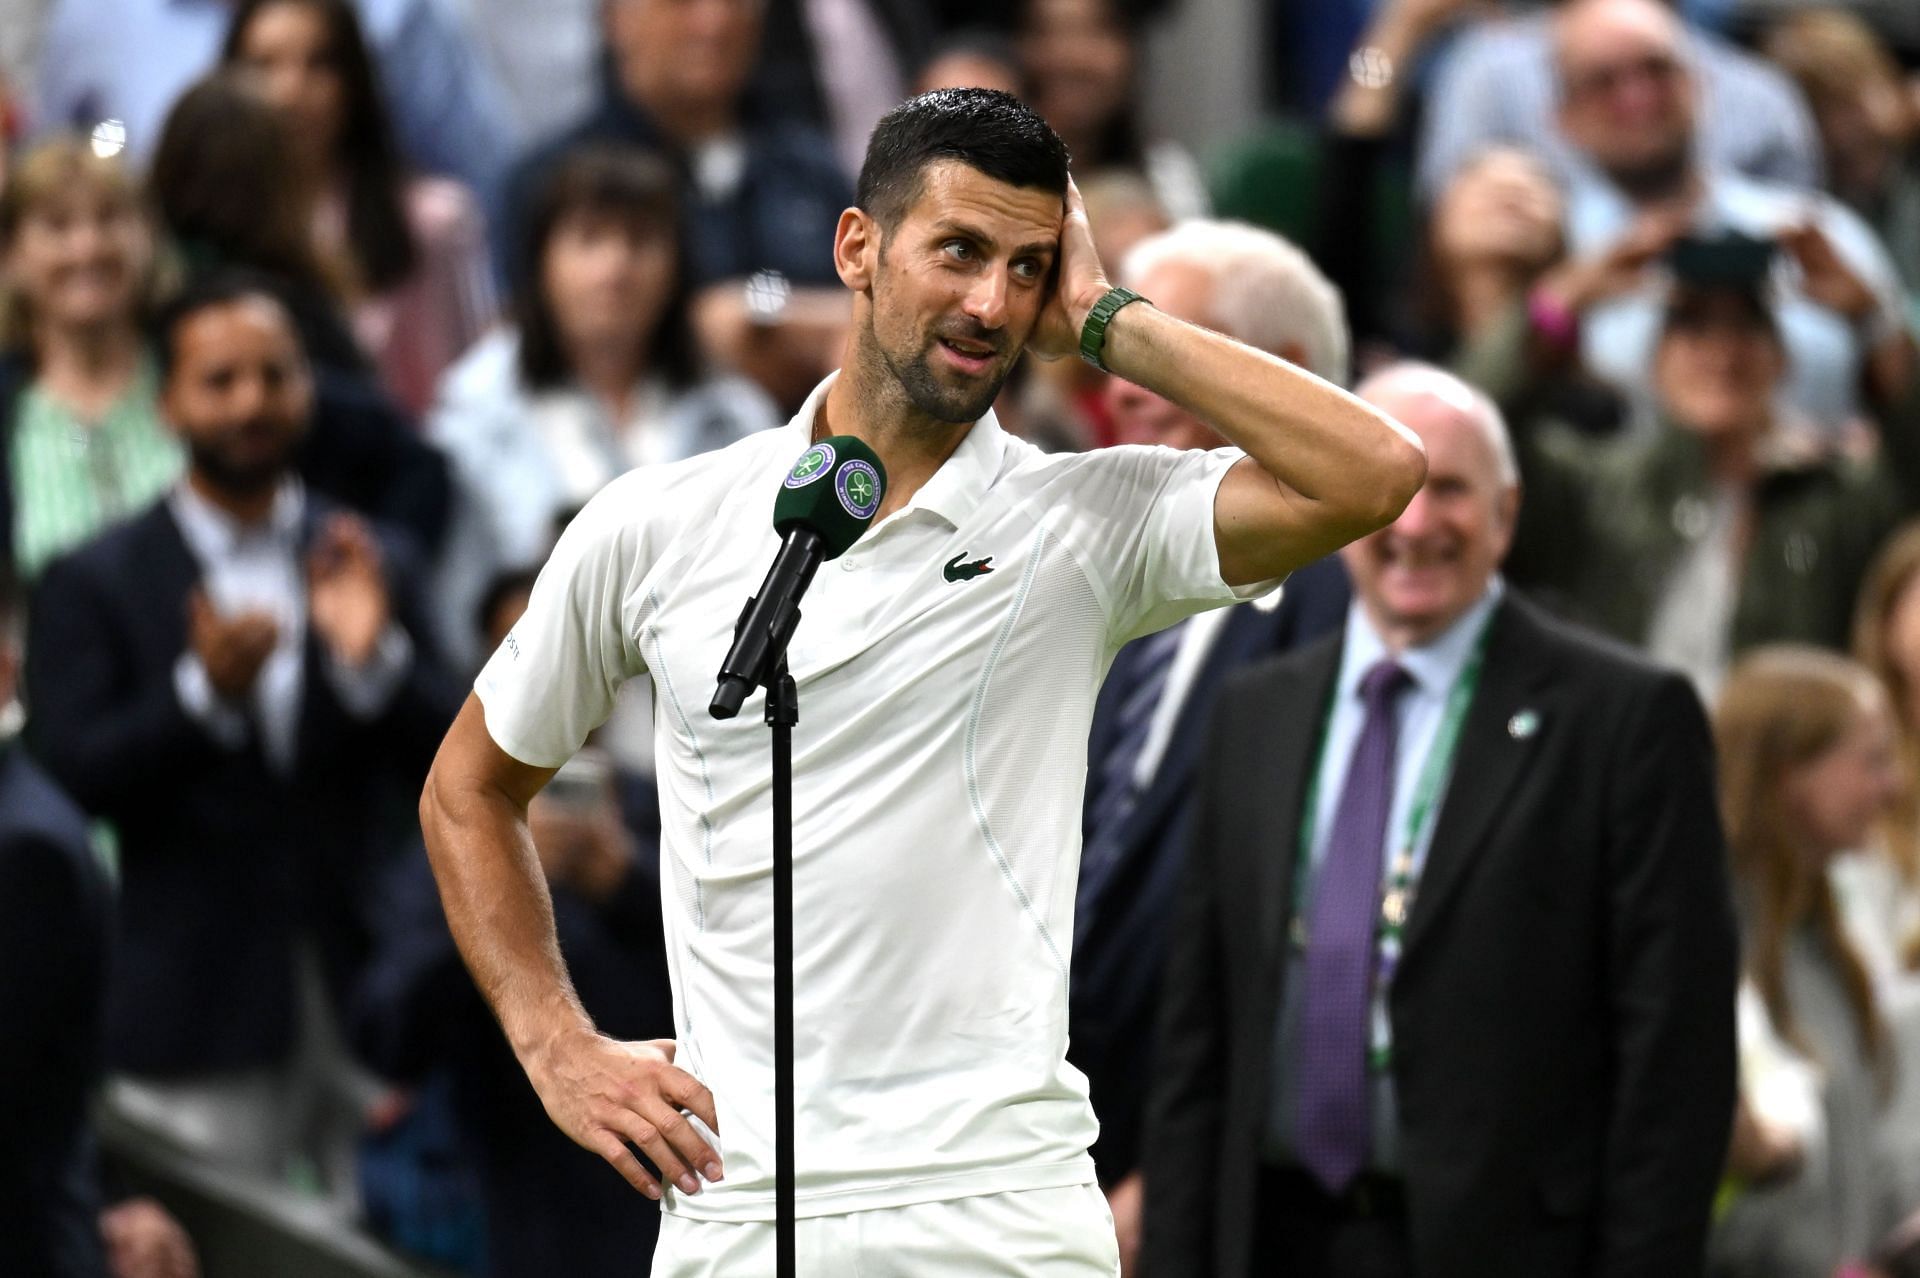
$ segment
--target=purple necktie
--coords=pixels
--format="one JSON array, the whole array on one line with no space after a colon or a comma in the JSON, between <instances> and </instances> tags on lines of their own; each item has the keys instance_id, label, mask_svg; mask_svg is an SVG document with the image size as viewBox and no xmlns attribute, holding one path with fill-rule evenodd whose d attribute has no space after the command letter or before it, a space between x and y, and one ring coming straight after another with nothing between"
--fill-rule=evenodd
<instances>
[{"instance_id":1,"label":"purple necktie","mask_svg":"<svg viewBox=\"0 0 1920 1278\"><path fill-rule=\"evenodd\" d=\"M1324 854L1316 875L1304 964L1304 989L1295 1068L1297 1109L1295 1143L1300 1162L1333 1194L1342 1193L1364 1165L1370 1142L1367 1063L1375 934L1382 865L1392 798L1397 732L1394 701L1410 680L1404 668L1385 658L1367 670L1358 687L1366 708L1362 728L1354 746Z\"/></svg>"}]
</instances>

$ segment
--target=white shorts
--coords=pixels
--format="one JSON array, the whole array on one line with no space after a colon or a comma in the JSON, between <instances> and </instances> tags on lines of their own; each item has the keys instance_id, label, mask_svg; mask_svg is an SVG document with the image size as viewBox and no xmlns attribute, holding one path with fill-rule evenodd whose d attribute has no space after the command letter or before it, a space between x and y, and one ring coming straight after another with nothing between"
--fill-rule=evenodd
<instances>
[{"instance_id":1,"label":"white shorts","mask_svg":"<svg viewBox=\"0 0 1920 1278\"><path fill-rule=\"evenodd\" d=\"M1094 1185L1018 1191L797 1220L796 1228L796 1271L805 1278L1115 1278L1120 1268L1114 1225L1104 1194ZM775 1225L771 1222L718 1222L697 1220L664 1214L651 1278L770 1278L775 1272Z\"/></svg>"}]
</instances>

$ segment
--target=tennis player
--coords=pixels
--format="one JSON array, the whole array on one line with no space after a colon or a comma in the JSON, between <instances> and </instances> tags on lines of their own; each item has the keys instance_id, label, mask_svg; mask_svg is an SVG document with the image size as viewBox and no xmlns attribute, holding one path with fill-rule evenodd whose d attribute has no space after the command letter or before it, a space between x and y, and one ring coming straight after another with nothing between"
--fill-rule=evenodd
<instances>
[{"instance_id":1,"label":"tennis player","mask_svg":"<svg viewBox=\"0 0 1920 1278\"><path fill-rule=\"evenodd\" d=\"M1059 137L1014 98L991 90L943 90L907 101L880 121L833 249L854 313L842 369L817 388L790 423L711 454L625 474L595 497L561 537L521 620L486 665L432 768L420 812L445 907L461 951L555 1123L666 1208L654 1275L760 1275L774 1272L770 747L759 693L725 723L704 712L738 615L778 548L770 511L782 480L813 440L854 434L879 453L890 482L871 529L813 582L789 654L802 709L794 737L798 1265L805 1274L1110 1276L1118 1271L1112 1224L1086 1151L1097 1132L1083 1076L1066 1062L1067 989L1087 734L1097 687L1121 645L1190 614L1271 591L1289 571L1393 520L1424 480L1417 439L1369 406L1289 364L1167 315L1107 283ZM676 1005L676 1039L621 1043L599 1034L571 990L527 825L527 803L606 717L623 682L643 676L655 687L664 927ZM989 408L1022 350L1050 359L1079 352L1202 417L1237 447L1198 453L1140 446L1049 456L1002 431Z\"/></svg>"}]
</instances>

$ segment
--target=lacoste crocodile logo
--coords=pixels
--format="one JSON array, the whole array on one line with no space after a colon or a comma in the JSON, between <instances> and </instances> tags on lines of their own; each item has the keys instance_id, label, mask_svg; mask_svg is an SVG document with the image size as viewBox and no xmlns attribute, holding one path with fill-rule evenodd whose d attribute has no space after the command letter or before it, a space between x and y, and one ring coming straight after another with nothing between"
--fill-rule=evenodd
<instances>
[{"instance_id":1,"label":"lacoste crocodile logo","mask_svg":"<svg viewBox=\"0 0 1920 1278\"><path fill-rule=\"evenodd\" d=\"M980 559L966 562L966 552L962 552L944 565L943 571L945 578L948 582L966 581L992 572L991 564L994 557L990 555Z\"/></svg>"}]
</instances>

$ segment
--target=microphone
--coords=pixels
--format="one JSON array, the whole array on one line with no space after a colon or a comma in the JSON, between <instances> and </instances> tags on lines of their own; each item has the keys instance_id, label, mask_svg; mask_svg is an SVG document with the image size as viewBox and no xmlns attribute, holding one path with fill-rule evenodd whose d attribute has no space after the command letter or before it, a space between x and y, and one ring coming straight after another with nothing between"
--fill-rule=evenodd
<instances>
[{"instance_id":1,"label":"microphone","mask_svg":"<svg viewBox=\"0 0 1920 1278\"><path fill-rule=\"evenodd\" d=\"M800 618L798 604L821 563L841 556L864 533L879 508L886 489L885 471L876 453L854 436L834 436L810 446L798 459L782 483L774 505L774 527L784 540L758 592L747 601L736 627L733 643L722 665L708 713L717 720L734 718L750 691L767 683Z\"/></svg>"}]
</instances>

